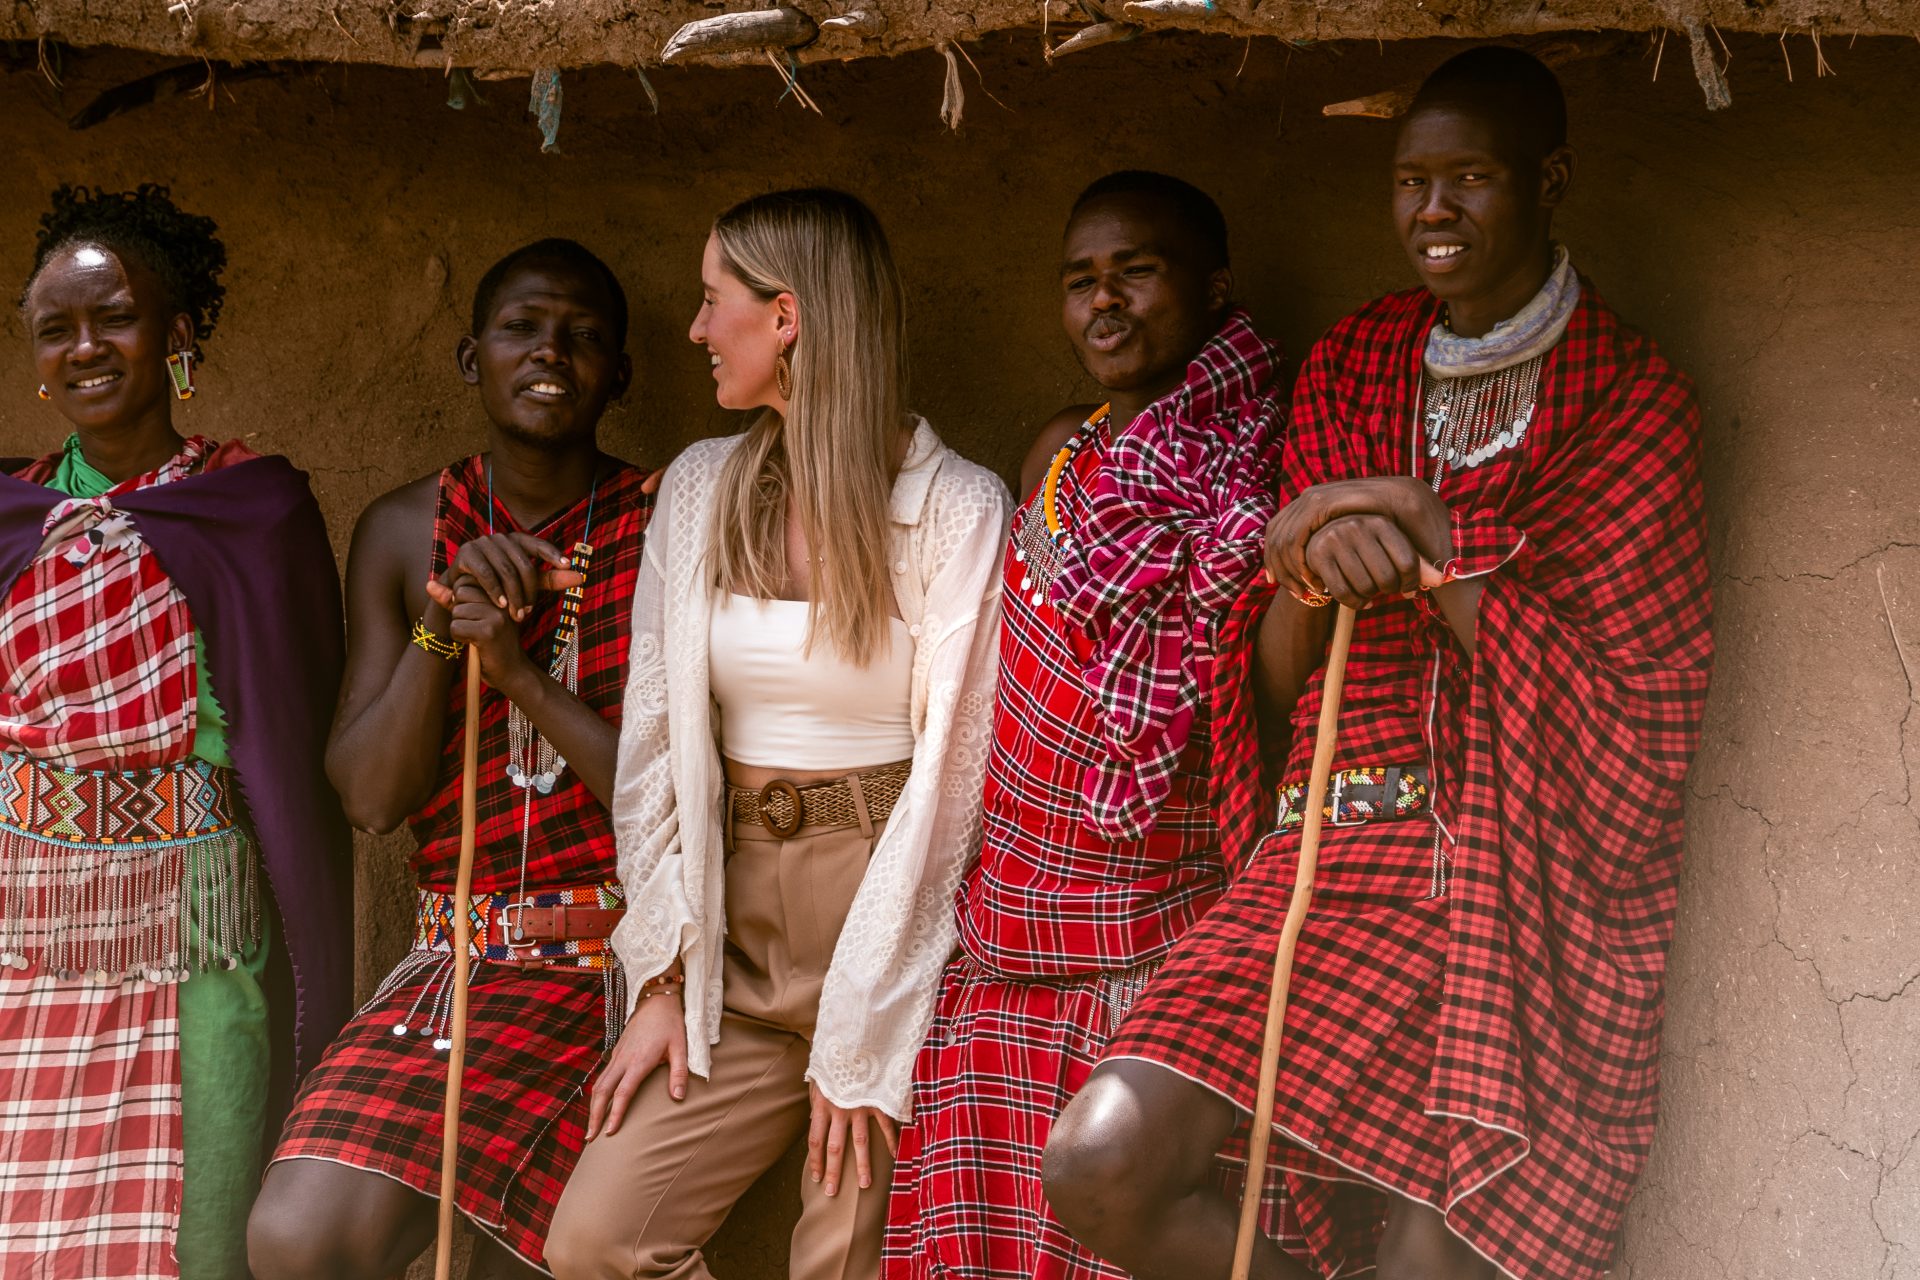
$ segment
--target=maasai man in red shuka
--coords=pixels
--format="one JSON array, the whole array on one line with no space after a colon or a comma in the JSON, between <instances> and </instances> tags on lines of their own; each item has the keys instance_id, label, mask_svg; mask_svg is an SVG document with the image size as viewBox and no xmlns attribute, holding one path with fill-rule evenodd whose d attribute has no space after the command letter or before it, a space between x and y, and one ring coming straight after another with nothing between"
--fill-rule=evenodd
<instances>
[{"instance_id":1,"label":"maasai man in red shuka","mask_svg":"<svg viewBox=\"0 0 1920 1280\"><path fill-rule=\"evenodd\" d=\"M608 267L578 243L549 239L515 250L481 278L458 363L490 418L489 450L378 498L358 524L348 567L349 670L327 760L352 822L382 832L408 819L418 844L412 866L419 886L414 947L337 1040L299 1095L251 1222L252 1259L258 1280L319 1276L387 1280L432 1241L437 1215L453 964L453 912L470 910L474 940L455 1203L482 1237L473 1276L544 1275L543 1246L553 1209L584 1143L587 1080L626 1006L607 941L621 911L609 801L628 653L630 605L651 504L643 472L599 451L597 422L630 381L625 295ZM480 706L477 844L471 904L456 903L465 707L461 652L477 648L486 685Z\"/></svg>"},{"instance_id":2,"label":"maasai man in red shuka","mask_svg":"<svg viewBox=\"0 0 1920 1280\"><path fill-rule=\"evenodd\" d=\"M1394 214L1425 289L1382 298L1333 328L1301 372L1266 565L1279 586L1256 634L1223 641L1217 742L1230 850L1250 856L1225 899L1179 946L1056 1131L1054 1204L1077 1235L1103 1255L1143 1275L1227 1276L1235 1237L1235 1208L1203 1185L1209 1148L1253 1108L1274 948L1294 879L1329 625L1327 597L1358 607L1313 907L1297 950L1277 1087L1273 1138L1306 1241L1298 1250L1259 1241L1254 1276L1594 1280L1610 1268L1618 1227L1653 1134L1665 962L1676 905L1684 777L1698 739L1711 655L1697 408L1688 382L1606 306L1550 239L1550 219L1572 178L1562 96L1550 72L1520 51L1481 48L1447 63L1422 88L1398 138ZM1277 798L1260 784L1254 714L1285 751Z\"/></svg>"},{"instance_id":3,"label":"maasai man in red shuka","mask_svg":"<svg viewBox=\"0 0 1920 1280\"><path fill-rule=\"evenodd\" d=\"M1285 416L1273 393L1278 354L1231 305L1225 221L1211 199L1184 182L1157 174L1120 172L1093 184L1077 201L1065 234L1063 321L1085 367L1112 397L1107 408L1070 410L1051 421L1030 453L1006 559L999 681L985 796L984 853L959 894L961 953L945 973L929 1038L915 1069L912 1123L901 1132L882 1271L889 1279L1073 1280L1121 1276L1072 1241L1049 1211L1041 1187L1041 1154L1055 1115L1079 1087L1133 997L1179 937L1218 897L1224 880L1208 795L1206 686L1214 625L1257 573Z\"/></svg>"}]
</instances>

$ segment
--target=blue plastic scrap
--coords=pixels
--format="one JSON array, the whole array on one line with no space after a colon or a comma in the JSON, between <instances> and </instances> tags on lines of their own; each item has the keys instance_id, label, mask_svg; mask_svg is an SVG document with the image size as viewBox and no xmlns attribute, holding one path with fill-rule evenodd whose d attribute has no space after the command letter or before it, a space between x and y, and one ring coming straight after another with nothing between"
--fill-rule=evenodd
<instances>
[{"instance_id":1,"label":"blue plastic scrap","mask_svg":"<svg viewBox=\"0 0 1920 1280\"><path fill-rule=\"evenodd\" d=\"M562 91L560 73L556 68L534 72L529 109L534 116L543 137L542 154L557 152L557 136L562 116Z\"/></svg>"}]
</instances>

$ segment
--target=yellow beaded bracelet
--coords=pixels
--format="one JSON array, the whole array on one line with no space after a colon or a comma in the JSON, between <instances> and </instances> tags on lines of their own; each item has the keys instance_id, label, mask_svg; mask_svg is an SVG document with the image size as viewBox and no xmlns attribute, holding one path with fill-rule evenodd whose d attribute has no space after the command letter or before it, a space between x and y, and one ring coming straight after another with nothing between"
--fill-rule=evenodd
<instances>
[{"instance_id":1,"label":"yellow beaded bracelet","mask_svg":"<svg viewBox=\"0 0 1920 1280\"><path fill-rule=\"evenodd\" d=\"M413 627L411 641L413 645L434 656L450 661L457 659L461 653L461 646L451 640L440 637L427 627L423 620L418 620Z\"/></svg>"}]
</instances>

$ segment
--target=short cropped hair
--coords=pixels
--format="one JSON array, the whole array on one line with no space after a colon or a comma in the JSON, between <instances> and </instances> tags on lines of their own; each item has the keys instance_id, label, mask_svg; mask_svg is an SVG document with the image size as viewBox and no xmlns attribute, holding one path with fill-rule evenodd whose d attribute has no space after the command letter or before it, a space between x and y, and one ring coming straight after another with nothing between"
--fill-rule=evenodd
<instances>
[{"instance_id":1,"label":"short cropped hair","mask_svg":"<svg viewBox=\"0 0 1920 1280\"><path fill-rule=\"evenodd\" d=\"M1508 46L1479 46L1450 58L1426 78L1415 96L1411 111L1433 103L1464 103L1491 109L1512 129L1511 138L1526 149L1525 159L1539 161L1567 143L1567 108L1561 84L1551 69L1530 53Z\"/></svg>"},{"instance_id":2,"label":"short cropped hair","mask_svg":"<svg viewBox=\"0 0 1920 1280\"><path fill-rule=\"evenodd\" d=\"M516 268L529 262L558 263L600 280L608 292L613 311L611 318L616 348L624 350L629 322L628 301L618 278L604 261L576 241L562 238L547 238L527 244L510 252L490 267L477 284L473 299L471 316L472 334L478 335L485 327L507 276Z\"/></svg>"},{"instance_id":3,"label":"short cropped hair","mask_svg":"<svg viewBox=\"0 0 1920 1280\"><path fill-rule=\"evenodd\" d=\"M1145 170L1123 170L1106 175L1087 186L1075 200L1070 217L1094 200L1110 196L1143 195L1162 200L1172 208L1183 225L1194 238L1209 270L1230 266L1228 233L1226 221L1218 205L1211 197L1194 185L1171 175Z\"/></svg>"}]
</instances>

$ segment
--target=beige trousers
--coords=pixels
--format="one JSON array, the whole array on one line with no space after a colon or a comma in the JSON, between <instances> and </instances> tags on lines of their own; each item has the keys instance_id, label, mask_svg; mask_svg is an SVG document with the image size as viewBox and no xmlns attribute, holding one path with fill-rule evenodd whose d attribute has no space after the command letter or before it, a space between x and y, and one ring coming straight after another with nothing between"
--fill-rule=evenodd
<instances>
[{"instance_id":1,"label":"beige trousers","mask_svg":"<svg viewBox=\"0 0 1920 1280\"><path fill-rule=\"evenodd\" d=\"M654 1070L636 1094L619 1130L588 1143L557 1208L546 1247L546 1262L560 1280L709 1280L702 1251L740 1197L807 1131L811 1110L805 1074L821 988L842 926L867 866L876 832L855 827L807 827L784 841L757 824L735 824L726 871L725 1010L708 1080L690 1076L685 1101L671 1100L665 1067ZM877 1131L871 1131L872 1186L860 1189L850 1146L836 1196L802 1176L802 1212L791 1241L791 1280L877 1280L892 1161Z\"/></svg>"}]
</instances>

